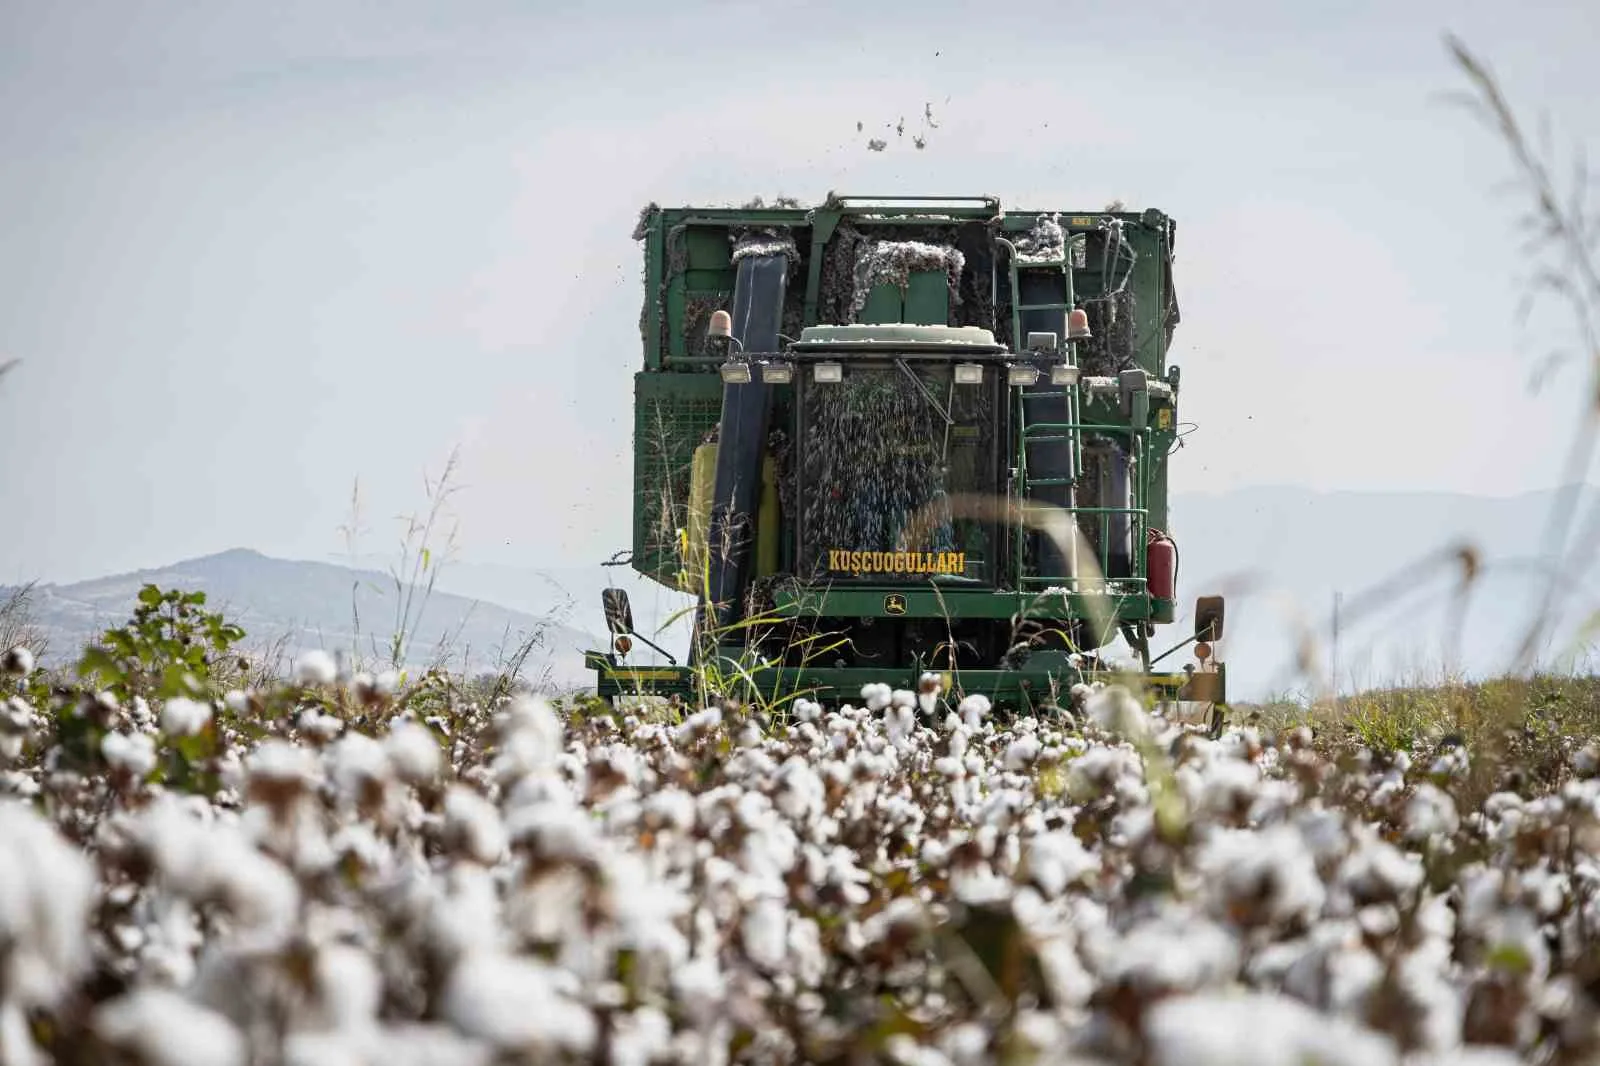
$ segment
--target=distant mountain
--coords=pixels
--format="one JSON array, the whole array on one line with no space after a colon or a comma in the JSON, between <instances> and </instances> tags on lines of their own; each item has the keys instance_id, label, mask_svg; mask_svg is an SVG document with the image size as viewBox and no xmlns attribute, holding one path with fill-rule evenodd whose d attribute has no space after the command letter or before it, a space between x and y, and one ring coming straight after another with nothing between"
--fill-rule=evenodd
<instances>
[{"instance_id":1,"label":"distant mountain","mask_svg":"<svg viewBox=\"0 0 1600 1066\"><path fill-rule=\"evenodd\" d=\"M1333 669L1332 617L1336 593L1342 598L1338 661L1342 690L1437 677L1448 668L1468 677L1492 674L1508 665L1534 615L1549 568L1540 558L1544 528L1558 497L1556 490L1506 497L1435 493L1320 493L1291 487L1267 487L1216 494L1174 494L1170 519L1180 551L1180 624L1169 628L1181 632L1196 595L1219 591L1229 597L1224 648L1230 664L1230 689L1245 699L1306 685L1293 668L1302 625L1308 627L1324 672ZM1572 595L1552 617L1557 637L1570 637L1588 614L1600 609L1600 590L1578 582L1575 574L1561 583ZM1443 555L1456 545L1472 545L1481 569L1464 604L1452 595L1463 573L1459 562ZM1553 664L1574 650L1552 640L1542 645L1543 661ZM1590 487L1577 496L1579 520L1587 522L1598 492Z\"/></svg>"},{"instance_id":2,"label":"distant mountain","mask_svg":"<svg viewBox=\"0 0 1600 1066\"><path fill-rule=\"evenodd\" d=\"M208 608L219 609L247 631L246 647L263 650L282 640L289 655L313 648L359 653L368 658L387 657L387 643L399 619L401 599L390 574L323 563L272 558L252 550L236 549L161 567L62 585L41 583L32 590L32 615L49 639L46 663L65 661L109 626L120 624L132 614L139 589L146 584L206 592ZM412 601L408 666L426 666L447 645L449 665L474 672L489 670L531 636L538 640L525 662L524 675L532 681L544 676L562 687L593 682L583 669L583 650L604 644L574 627L561 611L562 601L551 598L545 610L514 610L482 598L470 598L437 586L424 602L420 588Z\"/></svg>"},{"instance_id":3,"label":"distant mountain","mask_svg":"<svg viewBox=\"0 0 1600 1066\"><path fill-rule=\"evenodd\" d=\"M1157 632L1157 653L1183 638L1196 595L1218 592L1228 597L1224 651L1233 698L1253 700L1327 681L1333 668L1332 613L1336 594L1343 597L1337 661L1341 690L1437 678L1443 671L1481 677L1506 667L1532 615L1545 571L1536 562L1555 491L1500 498L1457 494L1318 492L1292 487L1266 487L1215 494L1174 494L1170 521L1180 552L1178 622ZM54 659L129 615L142 583L200 589L245 627L257 647L283 637L297 647L353 647L352 588L360 614L363 651L382 646L396 619L395 588L384 561L359 559L351 566L270 558L253 551L235 550L150 570L34 590L35 613L50 633ZM501 647L555 619L527 664L532 676L548 668L561 684L592 685L582 666L583 649L604 647L599 590L611 583L629 590L637 628L682 660L688 625L681 620L663 635L657 628L691 601L623 568L538 569L463 560L445 562L412 646L412 662L427 662L442 636L457 633L452 664L487 670ZM1600 604L1600 587L1566 576L1561 585L1572 595L1556 618L1556 635L1569 637ZM1451 595L1461 567L1440 555L1461 542L1475 546L1482 569L1464 606ZM1301 644L1309 645L1318 674L1310 679L1295 668ZM1544 662L1555 662L1573 649L1548 641L1542 648ZM1600 494L1591 487L1579 499L1584 520ZM632 658L638 664L665 661L642 646Z\"/></svg>"}]
</instances>

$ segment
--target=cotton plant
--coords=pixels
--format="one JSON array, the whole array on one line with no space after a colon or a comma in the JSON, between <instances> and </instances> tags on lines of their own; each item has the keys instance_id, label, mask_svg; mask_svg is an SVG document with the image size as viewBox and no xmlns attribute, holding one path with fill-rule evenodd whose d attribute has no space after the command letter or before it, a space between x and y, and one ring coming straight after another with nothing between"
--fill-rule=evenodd
<instances>
[{"instance_id":1,"label":"cotton plant","mask_svg":"<svg viewBox=\"0 0 1600 1066\"><path fill-rule=\"evenodd\" d=\"M17 860L0 867L4 1062L120 1060L145 1066L266 1063L785 1062L863 1056L904 1063L1103 1062L1577 1062L1600 1051L1593 930L1600 929L1600 786L1586 745L1571 744L1568 778L1549 789L1503 788L1471 801L1476 759L1455 744L1422 755L1329 749L1303 730L1230 729L1215 739L1163 721L1117 685L1080 686L1061 715L1015 717L928 674L908 688L872 684L839 700L796 699L780 714L718 703L665 719L517 696L488 707L447 697L420 710L402 700L396 677L339 670L333 657L310 654L281 688L123 700L91 691L66 708L38 708L17 695L0 706L0 841Z\"/></svg>"}]
</instances>

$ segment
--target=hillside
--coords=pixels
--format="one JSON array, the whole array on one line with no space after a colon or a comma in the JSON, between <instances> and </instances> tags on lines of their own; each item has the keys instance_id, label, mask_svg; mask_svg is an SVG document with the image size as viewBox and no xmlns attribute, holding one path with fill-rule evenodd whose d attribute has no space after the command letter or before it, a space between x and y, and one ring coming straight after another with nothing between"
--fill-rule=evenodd
<instances>
[{"instance_id":1,"label":"hillside","mask_svg":"<svg viewBox=\"0 0 1600 1066\"><path fill-rule=\"evenodd\" d=\"M1335 593L1344 596L1339 658L1343 689L1437 675L1448 663L1453 626L1460 624L1458 665L1471 676L1486 677L1506 666L1535 609L1545 572L1537 565L1545 523L1557 495L1552 491L1505 497L1436 493L1320 493L1292 487L1265 487L1218 494L1174 494L1171 521L1182 552L1179 575L1182 611L1202 592L1221 591L1229 596L1227 654L1233 664L1229 687L1243 698L1261 698L1280 688L1302 685L1292 670L1298 625L1311 626L1325 667L1331 655L1331 618ZM1440 551L1461 543L1471 543L1480 554L1481 572L1464 604L1453 597L1459 567L1434 560ZM1586 614L1600 607L1600 594L1580 580L1567 581L1575 596L1557 620L1560 634L1570 635ZM1381 610L1361 611L1361 597L1392 581ZM1552 642L1543 648L1547 662L1570 650ZM1585 509L1595 506L1592 488L1580 501Z\"/></svg>"},{"instance_id":2,"label":"hillside","mask_svg":"<svg viewBox=\"0 0 1600 1066\"><path fill-rule=\"evenodd\" d=\"M289 655L314 646L374 658L384 656L399 613L399 600L392 576L379 570L355 569L326 563L272 558L252 550L236 549L159 567L67 584L40 584L33 589L31 614L50 639L45 661L59 663L108 626L117 624L130 615L139 588L147 583L206 592L209 604L246 628L248 649L264 651L282 640ZM470 672L493 669L499 658L533 635L539 640L526 662L524 676L532 680L546 676L561 686L584 682L582 650L596 646L596 639L567 624L563 616L514 609L436 588L423 607L420 592L413 602L414 634L406 661L414 668L431 662L444 641L451 649L450 666Z\"/></svg>"}]
</instances>

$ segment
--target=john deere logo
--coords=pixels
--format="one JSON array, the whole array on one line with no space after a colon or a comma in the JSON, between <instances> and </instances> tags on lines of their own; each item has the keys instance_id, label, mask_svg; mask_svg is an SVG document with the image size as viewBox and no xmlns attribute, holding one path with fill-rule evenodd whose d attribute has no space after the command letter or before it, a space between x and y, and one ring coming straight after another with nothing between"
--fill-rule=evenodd
<instances>
[{"instance_id":1,"label":"john deere logo","mask_svg":"<svg viewBox=\"0 0 1600 1066\"><path fill-rule=\"evenodd\" d=\"M894 615L902 615L906 612L907 606L904 596L896 593L887 595L884 602L884 608L887 614Z\"/></svg>"}]
</instances>

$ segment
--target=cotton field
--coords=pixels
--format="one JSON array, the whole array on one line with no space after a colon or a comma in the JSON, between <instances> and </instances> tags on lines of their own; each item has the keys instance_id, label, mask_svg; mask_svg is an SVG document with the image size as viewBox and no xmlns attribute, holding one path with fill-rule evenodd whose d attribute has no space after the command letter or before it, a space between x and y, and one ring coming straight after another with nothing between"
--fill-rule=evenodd
<instances>
[{"instance_id":1,"label":"cotton field","mask_svg":"<svg viewBox=\"0 0 1600 1066\"><path fill-rule=\"evenodd\" d=\"M1070 715L1004 721L984 701L870 687L848 706L797 702L773 718L718 706L679 717L555 705L524 694L487 708L443 701L404 711L394 676L339 676L331 661L312 656L291 685L214 700L22 695L32 659L13 653L1 725L0 1058L6 1063L127 1063L166 1066L551 1063L889 1062L920 1066L990 1063L1307 1064L1590 1062L1600 1053L1600 789L1593 748L1572 741L1558 781L1461 802L1474 754L1446 743L1422 757L1335 750L1302 728L1275 737L1237 728L1214 740L1162 724L1122 688L1077 689Z\"/></svg>"}]
</instances>

